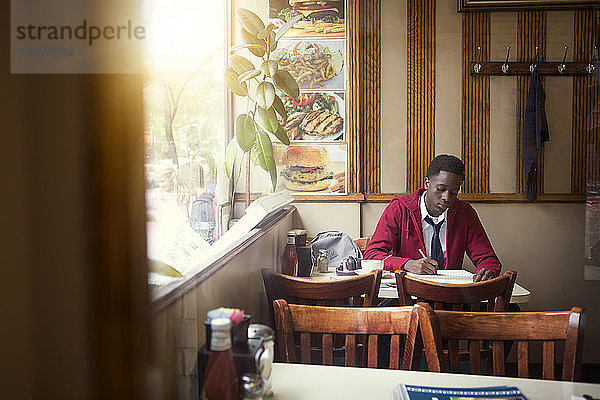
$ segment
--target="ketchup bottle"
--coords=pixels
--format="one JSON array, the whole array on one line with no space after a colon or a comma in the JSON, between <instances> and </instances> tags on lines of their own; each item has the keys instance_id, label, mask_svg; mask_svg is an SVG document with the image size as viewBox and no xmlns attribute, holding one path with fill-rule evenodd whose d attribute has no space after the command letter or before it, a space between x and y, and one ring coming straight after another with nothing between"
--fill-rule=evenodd
<instances>
[{"instance_id":1,"label":"ketchup bottle","mask_svg":"<svg viewBox=\"0 0 600 400\"><path fill-rule=\"evenodd\" d=\"M298 259L295 244L295 238L296 234L294 230L292 230L287 232L287 238L282 261L282 273L287 275L296 276L297 274Z\"/></svg>"},{"instance_id":2,"label":"ketchup bottle","mask_svg":"<svg viewBox=\"0 0 600 400\"><path fill-rule=\"evenodd\" d=\"M211 320L211 338L209 358L205 374L201 398L204 400L238 400L238 378L231 351L231 335L230 331L231 323L228 318L219 318Z\"/></svg>"}]
</instances>

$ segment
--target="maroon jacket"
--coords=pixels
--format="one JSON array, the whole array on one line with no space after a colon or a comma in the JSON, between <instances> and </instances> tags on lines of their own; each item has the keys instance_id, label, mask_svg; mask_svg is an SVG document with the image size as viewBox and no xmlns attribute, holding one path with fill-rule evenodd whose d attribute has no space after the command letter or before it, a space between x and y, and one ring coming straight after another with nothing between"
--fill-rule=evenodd
<instances>
[{"instance_id":1,"label":"maroon jacket","mask_svg":"<svg viewBox=\"0 0 600 400\"><path fill-rule=\"evenodd\" d=\"M364 254L364 259L383 259L391 254L384 262L384 270L399 270L410 259L422 259L418 249L425 249L419 203L419 198L425 189L421 188L411 194L394 198L386 208L379 221L374 233ZM469 203L456 199L447 212L446 269L461 269L465 251L476 267L477 273L482 267L491 270L497 277L501 269L501 265L494 251L476 212Z\"/></svg>"}]
</instances>

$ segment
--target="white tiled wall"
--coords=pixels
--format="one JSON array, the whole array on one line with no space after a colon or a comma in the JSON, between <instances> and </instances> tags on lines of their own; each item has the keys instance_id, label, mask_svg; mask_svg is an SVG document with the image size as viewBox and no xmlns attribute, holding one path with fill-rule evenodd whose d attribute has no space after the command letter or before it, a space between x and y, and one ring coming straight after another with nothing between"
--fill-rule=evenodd
<instances>
[{"instance_id":1,"label":"white tiled wall","mask_svg":"<svg viewBox=\"0 0 600 400\"><path fill-rule=\"evenodd\" d=\"M197 358L198 350L205 344L205 332L204 321L208 310L222 306L243 308L245 312L251 314L253 323L264 323L272 326L272 319L268 308L260 273L261 268L277 269L279 257L282 253L287 230L294 228L295 214L289 214L276 226L231 260L224 266L197 286L182 295L165 309L157 312L153 319L154 328L153 349L155 357L154 364L153 384L156 390L153 394L156 399L175 399L194 400L198 399L198 385Z\"/></svg>"}]
</instances>

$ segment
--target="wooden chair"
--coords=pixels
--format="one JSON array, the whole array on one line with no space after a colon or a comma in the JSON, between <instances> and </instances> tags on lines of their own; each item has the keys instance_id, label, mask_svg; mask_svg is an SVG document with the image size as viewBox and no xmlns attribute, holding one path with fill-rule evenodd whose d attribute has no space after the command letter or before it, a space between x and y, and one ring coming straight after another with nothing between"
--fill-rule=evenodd
<instances>
[{"instance_id":1,"label":"wooden chair","mask_svg":"<svg viewBox=\"0 0 600 400\"><path fill-rule=\"evenodd\" d=\"M555 345L557 341L564 341L564 352L562 362L562 381L573 381L578 377L581 361L581 355L585 322L585 310L579 307L573 307L570 311L556 312L466 312L433 310L426 303L418 303L415 307L424 344L429 372L445 372L446 366L442 348L442 340L447 339L455 340L464 339L469 341L471 373L480 374L478 368L471 368L480 365L479 341L484 340L492 341L493 353L493 376L505 376L504 341L518 341L518 377L529 378L529 343L534 342L543 342L543 379L554 379L555 365ZM458 357L455 352L448 351L449 372L457 372Z\"/></svg>"},{"instance_id":2,"label":"wooden chair","mask_svg":"<svg viewBox=\"0 0 600 400\"><path fill-rule=\"evenodd\" d=\"M516 271L509 271L496 278L481 282L466 284L447 284L429 281L408 276L405 271L396 271L396 279L398 296L400 305L413 305L417 301L430 303L435 310L442 309L481 311L483 306L488 311L507 311L517 274ZM470 351L463 343L459 344L458 340L450 340L443 344L448 350L459 354L459 360L468 360ZM489 343L482 342L480 352L482 358L486 360L487 370L491 374L491 362L492 350ZM415 357L417 362L421 360L422 351L417 351ZM452 365L453 369L459 370L458 360L456 365ZM511 347L506 347L508 352ZM473 364L472 368L476 368Z\"/></svg>"},{"instance_id":3,"label":"wooden chair","mask_svg":"<svg viewBox=\"0 0 600 400\"><path fill-rule=\"evenodd\" d=\"M262 274L268 302L272 305L275 299L285 299L290 303L329 306L363 306L368 307L376 304L381 278L381 271L375 271L366 275L337 280L319 281L285 275L263 268Z\"/></svg>"},{"instance_id":4,"label":"wooden chair","mask_svg":"<svg viewBox=\"0 0 600 400\"><path fill-rule=\"evenodd\" d=\"M405 271L396 271L396 277L397 289L400 305L412 305L416 302L411 297L416 297L417 301L431 302L436 309L450 308L457 311L467 307L473 311L480 310L481 302L486 301L486 311L507 311L517 274L517 271L509 271L494 279L470 284L448 284L433 282L408 276Z\"/></svg>"},{"instance_id":5,"label":"wooden chair","mask_svg":"<svg viewBox=\"0 0 600 400\"><path fill-rule=\"evenodd\" d=\"M283 362L317 363L325 365L334 365L334 337L342 337L344 345L344 366L364 366L364 359L367 359L366 366L375 369L378 365L378 335L391 335L389 369L410 369L412 365L412 352L417 337L418 317L411 307L362 308L354 307L325 307L288 304L285 300L275 300L274 307L279 351ZM360 339L367 334L366 347L367 357L360 357L361 351L358 347ZM315 348L311 343L311 339L315 334L321 337L321 345ZM404 339L404 351L402 359L400 359L401 339Z\"/></svg>"},{"instance_id":6,"label":"wooden chair","mask_svg":"<svg viewBox=\"0 0 600 400\"><path fill-rule=\"evenodd\" d=\"M366 250L371 239L371 236L366 236L368 237L363 237L354 239L354 241L362 252L366 251Z\"/></svg>"}]
</instances>

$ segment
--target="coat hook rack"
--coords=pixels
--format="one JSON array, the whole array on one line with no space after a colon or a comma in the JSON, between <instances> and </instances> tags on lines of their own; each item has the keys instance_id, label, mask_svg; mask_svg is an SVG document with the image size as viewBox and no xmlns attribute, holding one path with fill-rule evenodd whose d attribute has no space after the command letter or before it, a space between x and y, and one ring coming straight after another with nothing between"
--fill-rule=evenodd
<instances>
[{"instance_id":1,"label":"coat hook rack","mask_svg":"<svg viewBox=\"0 0 600 400\"><path fill-rule=\"evenodd\" d=\"M502 64L501 68L502 72L506 75L508 75L510 70L510 66L508 62L509 60L510 55L510 51L511 47L507 45L506 50L506 58L504 64Z\"/></svg>"},{"instance_id":2,"label":"coat hook rack","mask_svg":"<svg viewBox=\"0 0 600 400\"><path fill-rule=\"evenodd\" d=\"M535 48L535 55L532 63L530 64L529 69L530 73L532 73L532 74L536 71L539 52L539 46L536 45Z\"/></svg>"},{"instance_id":3,"label":"coat hook rack","mask_svg":"<svg viewBox=\"0 0 600 400\"><path fill-rule=\"evenodd\" d=\"M476 57L477 62L474 66L473 64L473 71L477 74L479 74L481 70L481 66L482 67L480 62L481 58L481 46L477 46L477 50Z\"/></svg>"},{"instance_id":4,"label":"coat hook rack","mask_svg":"<svg viewBox=\"0 0 600 400\"><path fill-rule=\"evenodd\" d=\"M557 69L559 73L564 75L567 68L565 61L567 56L568 46L565 45L564 48L564 55L561 64L558 65Z\"/></svg>"},{"instance_id":5,"label":"coat hook rack","mask_svg":"<svg viewBox=\"0 0 600 400\"><path fill-rule=\"evenodd\" d=\"M539 46L535 46L535 52L531 61L527 61L509 62L511 46L506 46L506 57L504 61L497 62L493 61L487 62L481 61L481 46L477 46L475 61L470 62L471 75L490 76L524 76L529 75L536 71L541 75L546 76L580 76L591 75L599 71L598 49L595 45L589 62L567 62L568 46L565 45L563 57L561 62L540 61L539 54L540 50Z\"/></svg>"},{"instance_id":6,"label":"coat hook rack","mask_svg":"<svg viewBox=\"0 0 600 400\"><path fill-rule=\"evenodd\" d=\"M594 50L591 56L590 61L586 67L586 72L591 75L592 73L593 75L594 71L596 68L594 64L594 59L597 66L598 62L597 51L597 46L594 46Z\"/></svg>"}]
</instances>

